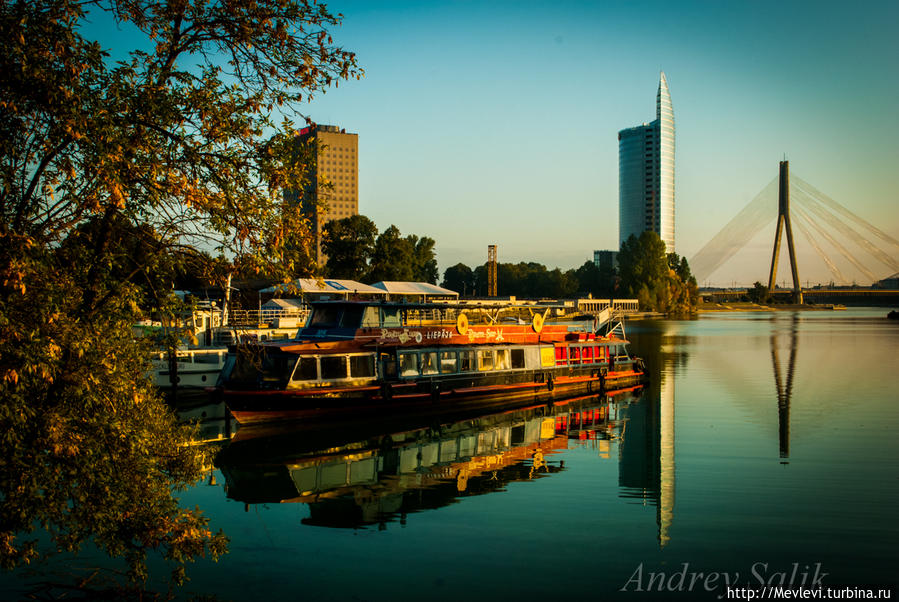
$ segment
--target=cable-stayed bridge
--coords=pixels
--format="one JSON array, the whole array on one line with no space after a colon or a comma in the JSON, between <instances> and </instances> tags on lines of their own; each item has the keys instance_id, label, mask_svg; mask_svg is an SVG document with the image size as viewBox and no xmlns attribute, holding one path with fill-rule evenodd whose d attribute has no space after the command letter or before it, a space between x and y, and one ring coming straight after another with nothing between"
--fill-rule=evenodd
<instances>
[{"instance_id":1,"label":"cable-stayed bridge","mask_svg":"<svg viewBox=\"0 0 899 602\"><path fill-rule=\"evenodd\" d=\"M799 281L793 244L793 233L790 229L791 222L803 238L797 238L797 247L804 243L823 261L830 273L833 285L847 285L856 283L859 275L873 283L899 272L899 241L851 211L801 178L795 175L785 177L783 161L780 173L689 261L698 282L703 283L724 264L738 253L767 226L778 220L769 283L772 289L777 268L780 236L784 212L794 281ZM794 286L799 293L799 282L794 282Z\"/></svg>"}]
</instances>

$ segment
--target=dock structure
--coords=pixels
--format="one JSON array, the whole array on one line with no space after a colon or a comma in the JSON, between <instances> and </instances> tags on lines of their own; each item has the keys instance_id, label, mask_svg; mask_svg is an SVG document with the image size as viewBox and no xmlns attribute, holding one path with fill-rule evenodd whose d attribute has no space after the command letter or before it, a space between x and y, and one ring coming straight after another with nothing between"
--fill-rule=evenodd
<instances>
[{"instance_id":1,"label":"dock structure","mask_svg":"<svg viewBox=\"0 0 899 602\"><path fill-rule=\"evenodd\" d=\"M576 302L577 310L583 313L597 314L606 309L611 309L618 313L631 313L639 311L639 303L637 299L597 299L590 298L586 299L578 299Z\"/></svg>"}]
</instances>

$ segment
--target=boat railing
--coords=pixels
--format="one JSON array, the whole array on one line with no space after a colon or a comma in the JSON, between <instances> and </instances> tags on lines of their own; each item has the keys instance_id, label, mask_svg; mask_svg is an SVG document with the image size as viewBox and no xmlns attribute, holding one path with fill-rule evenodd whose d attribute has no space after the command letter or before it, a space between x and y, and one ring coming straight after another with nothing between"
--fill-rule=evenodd
<instances>
[{"instance_id":1,"label":"boat railing","mask_svg":"<svg viewBox=\"0 0 899 602\"><path fill-rule=\"evenodd\" d=\"M444 325L455 324L461 314L465 314L470 325L494 325L507 323L524 324L530 324L535 314L545 316L549 315L550 308L532 304L523 304L519 305L496 306L474 305L458 305L436 308L409 308L404 311L404 326L435 325Z\"/></svg>"},{"instance_id":2,"label":"boat railing","mask_svg":"<svg viewBox=\"0 0 899 602\"><path fill-rule=\"evenodd\" d=\"M177 349L175 352L175 357L178 362L185 363L213 364L220 363L227 350L219 348L200 348L196 349ZM158 350L151 353L151 359L159 361L168 361L169 356L169 352L165 350Z\"/></svg>"},{"instance_id":3,"label":"boat railing","mask_svg":"<svg viewBox=\"0 0 899 602\"><path fill-rule=\"evenodd\" d=\"M228 324L232 326L257 327L262 324L269 325L273 325L287 321L291 321L298 327L304 325L309 315L309 309L305 308L299 311L291 310L281 310L271 309L253 310L233 309L228 311Z\"/></svg>"}]
</instances>

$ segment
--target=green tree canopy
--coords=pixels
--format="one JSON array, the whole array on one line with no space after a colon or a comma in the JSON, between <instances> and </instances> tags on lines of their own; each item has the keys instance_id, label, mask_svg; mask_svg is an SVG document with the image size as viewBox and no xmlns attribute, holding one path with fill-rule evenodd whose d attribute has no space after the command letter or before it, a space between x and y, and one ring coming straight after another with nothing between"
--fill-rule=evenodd
<instances>
[{"instance_id":1,"label":"green tree canopy","mask_svg":"<svg viewBox=\"0 0 899 602\"><path fill-rule=\"evenodd\" d=\"M378 235L370 266L369 278L370 282L390 281L412 281L415 274L412 261L414 249L407 238L402 237L400 231L394 224Z\"/></svg>"},{"instance_id":2,"label":"green tree canopy","mask_svg":"<svg viewBox=\"0 0 899 602\"><path fill-rule=\"evenodd\" d=\"M419 282L426 282L435 285L439 274L436 258L434 252L435 240L429 237L419 237L415 235L407 235L407 239L412 249L412 264L413 280Z\"/></svg>"},{"instance_id":3,"label":"green tree canopy","mask_svg":"<svg viewBox=\"0 0 899 602\"><path fill-rule=\"evenodd\" d=\"M564 272L557 268L549 271L545 265L534 262L521 262L517 264L509 263L499 263L497 267L498 295L503 297L512 296L523 298L567 298L573 296L577 291L578 286L573 270ZM474 287L477 295L485 297L487 289L487 268L485 264L476 268L474 272Z\"/></svg>"},{"instance_id":4,"label":"green tree canopy","mask_svg":"<svg viewBox=\"0 0 899 602\"><path fill-rule=\"evenodd\" d=\"M360 281L368 277L369 264L375 249L375 243L378 232L377 227L369 218L363 215L356 215L331 221L324 225L322 237L322 250L328 257L324 272L331 278L348 279Z\"/></svg>"},{"instance_id":5,"label":"green tree canopy","mask_svg":"<svg viewBox=\"0 0 899 602\"><path fill-rule=\"evenodd\" d=\"M457 292L462 296L471 296L475 295L475 281L474 274L470 267L462 263L459 263L446 269L444 273L444 278L441 286L450 290Z\"/></svg>"},{"instance_id":6,"label":"green tree canopy","mask_svg":"<svg viewBox=\"0 0 899 602\"><path fill-rule=\"evenodd\" d=\"M667 314L689 314L695 311L698 298L698 288L685 258L681 258L674 254L666 255L664 243L654 231L644 231L639 238L632 235L622 244L618 259L622 295L637 297L643 310L663 312Z\"/></svg>"},{"instance_id":7,"label":"green tree canopy","mask_svg":"<svg viewBox=\"0 0 899 602\"><path fill-rule=\"evenodd\" d=\"M366 279L370 282L389 281L411 281L435 283L439 274L434 249L435 241L429 237L419 237L415 235L402 236L401 231L394 225L392 225L376 237L368 268Z\"/></svg>"},{"instance_id":8,"label":"green tree canopy","mask_svg":"<svg viewBox=\"0 0 899 602\"><path fill-rule=\"evenodd\" d=\"M161 276L170 273L172 257L199 256L196 249L266 267L285 278L310 270L310 228L298 205L283 201L282 188L300 190L314 149L299 147L290 122L275 123L279 114L295 116L298 105L337 81L361 75L354 55L334 45L328 30L341 22L321 4L296 0L256 0L252 2L207 2L203 0L22 0L0 6L0 298L0 489L0 564L9 568L28 562L41 553L32 531L39 526L49 532L51 549L76 550L89 539L111 555L126 557L133 579L145 577L147 552L158 551L175 564L175 577L180 579L183 563L195 557L224 551L224 536L214 534L199 511L181 509L172 493L198 479L204 457L148 384L146 350L133 340L130 327ZM88 10L92 19L110 18L128 32L134 48L117 48L116 61L87 32Z\"/></svg>"},{"instance_id":9,"label":"green tree canopy","mask_svg":"<svg viewBox=\"0 0 899 602\"><path fill-rule=\"evenodd\" d=\"M614 269L608 268L600 268L592 261L588 260L573 272L572 276L576 280L578 289L579 296L593 295L596 298L607 298L613 296L613 288L616 275Z\"/></svg>"},{"instance_id":10,"label":"green tree canopy","mask_svg":"<svg viewBox=\"0 0 899 602\"><path fill-rule=\"evenodd\" d=\"M751 289L747 290L747 296L750 301L761 304L770 302L771 297L767 286L758 281L756 281Z\"/></svg>"}]
</instances>

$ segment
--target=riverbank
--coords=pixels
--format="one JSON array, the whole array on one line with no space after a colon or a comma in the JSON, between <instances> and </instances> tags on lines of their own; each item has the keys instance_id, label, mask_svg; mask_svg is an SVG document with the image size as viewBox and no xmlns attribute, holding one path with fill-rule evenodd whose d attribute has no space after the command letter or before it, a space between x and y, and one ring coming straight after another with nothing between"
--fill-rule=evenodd
<instances>
[{"instance_id":1,"label":"riverbank","mask_svg":"<svg viewBox=\"0 0 899 602\"><path fill-rule=\"evenodd\" d=\"M749 302L733 302L731 303L706 303L701 305L698 309L698 313L704 313L728 311L835 311L842 311L846 309L845 305L833 304L774 304L768 305Z\"/></svg>"}]
</instances>

